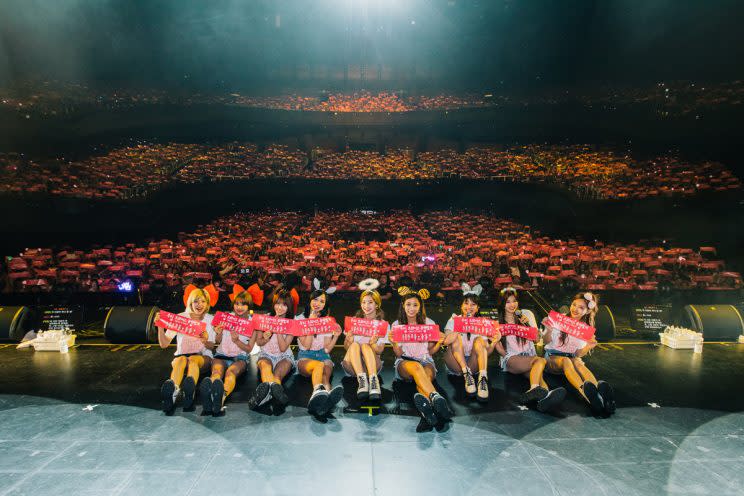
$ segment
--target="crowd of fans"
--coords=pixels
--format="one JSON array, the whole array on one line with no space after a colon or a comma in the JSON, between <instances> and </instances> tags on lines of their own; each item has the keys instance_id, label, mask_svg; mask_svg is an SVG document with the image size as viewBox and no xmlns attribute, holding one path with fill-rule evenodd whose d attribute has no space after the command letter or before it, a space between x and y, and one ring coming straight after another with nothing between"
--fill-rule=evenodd
<instances>
[{"instance_id":1,"label":"crowd of fans","mask_svg":"<svg viewBox=\"0 0 744 496\"><path fill-rule=\"evenodd\" d=\"M393 92L372 93L368 91L349 93L333 93L317 97L304 97L296 95L288 95L276 97L236 97L234 104L250 107L290 110L319 111L328 112L403 112L427 110L450 110L468 108L481 108L498 105L491 95L487 96L471 94L457 95L446 94L410 96Z\"/></svg>"},{"instance_id":2,"label":"crowd of fans","mask_svg":"<svg viewBox=\"0 0 744 496\"><path fill-rule=\"evenodd\" d=\"M401 92L377 92L362 91L347 93L319 92L312 96L291 93L267 96L245 95L238 93L202 93L178 91L167 92L159 89L93 89L81 84L45 81L30 84L20 90L16 89L0 88L0 107L13 109L24 114L45 115L63 115L83 110L98 109L113 110L154 104L193 105L235 105L244 107L296 111L351 112L405 112L421 110L451 110L463 108L477 108L495 106L504 99L470 93L460 94L409 95Z\"/></svg>"},{"instance_id":3,"label":"crowd of fans","mask_svg":"<svg viewBox=\"0 0 744 496\"><path fill-rule=\"evenodd\" d=\"M472 146L462 153L449 149L416 153L411 150L389 149L384 153L356 150L340 152L318 149L312 155L316 160L310 160L307 153L282 144L270 144L260 148L254 143L230 143L217 145L168 143L164 144L139 144L77 161L53 160L42 164L15 154L0 154L0 193L45 193L53 195L89 198L127 198L148 193L167 183L268 178L281 178L335 180L437 180L453 177L476 180L502 179L512 181L554 183L573 190L584 196L602 199L620 199L671 196L690 196L702 191L724 191L741 189L741 181L719 162L690 162L671 155L639 160L626 154L580 145L529 145L504 148L493 146Z\"/></svg>"},{"instance_id":4,"label":"crowd of fans","mask_svg":"<svg viewBox=\"0 0 744 496\"><path fill-rule=\"evenodd\" d=\"M255 144L232 143L227 145L213 146L198 144L169 143L165 144L140 144L111 150L103 154L90 157L84 160L71 161L63 159L47 160L42 163L28 159L20 154L0 154L0 193L17 194L40 193L58 196L98 199L125 199L148 194L166 184L176 182L194 182L204 179L218 180L222 178L239 179L258 177L281 177L287 175L297 176L307 160L303 152L290 150L286 145L272 144L259 153Z\"/></svg>"},{"instance_id":5,"label":"crowd of fans","mask_svg":"<svg viewBox=\"0 0 744 496\"><path fill-rule=\"evenodd\" d=\"M434 211L416 215L407 210L382 213L354 211L307 214L296 212L266 212L242 213L220 218L189 233L180 233L175 240L162 240L141 244L131 243L121 246L100 246L85 250L34 248L9 258L2 274L5 292L60 291L115 291L124 280L131 280L143 291L157 291L189 284L213 282L224 291L236 283L277 284L292 273L305 290L314 276L343 290L355 290L356 283L368 277L380 277L387 292L399 285L425 286L435 290L456 290L462 282L500 287L510 285L528 288L543 288L570 283L574 287L595 290L654 290L662 286L681 289L734 289L743 286L740 274L726 270L724 261L717 259L715 247L685 248L667 246L666 242L643 241L630 245L548 237L525 226L484 213Z\"/></svg>"},{"instance_id":6,"label":"crowd of fans","mask_svg":"<svg viewBox=\"0 0 744 496\"><path fill-rule=\"evenodd\" d=\"M528 91L501 90L483 94L466 93L462 94L444 93L425 95L396 91L377 92L363 91L345 93L339 92L317 92L311 95L292 93L266 96L248 95L227 92L207 93L153 89L118 88L114 89L92 88L82 84L55 81L31 82L11 88L0 88L0 108L12 109L26 115L60 115L92 109L115 109L157 104L192 105L233 105L256 108L297 111L352 112L403 112L427 110L442 111L469 108L476 108L541 105L575 105L592 109L615 110L620 107L642 106L661 116L701 115L705 111L726 106L744 105L744 80L708 83L688 81L672 81L640 86L593 86L589 88L551 88Z\"/></svg>"},{"instance_id":7,"label":"crowd of fans","mask_svg":"<svg viewBox=\"0 0 744 496\"><path fill-rule=\"evenodd\" d=\"M257 145L250 143L231 143L224 145L203 147L198 155L190 159L189 163L174 175L174 180L187 183L205 180L217 181L222 180L234 180L258 178L291 177L300 177L307 162L307 154L299 150L292 150L287 145L277 144L268 145L263 151L259 152Z\"/></svg>"},{"instance_id":8,"label":"crowd of fans","mask_svg":"<svg viewBox=\"0 0 744 496\"><path fill-rule=\"evenodd\" d=\"M201 145L174 143L166 144L139 144L128 147L114 149L102 155L93 156L84 160L72 161L61 159L48 161L42 164L26 158L19 154L0 154L0 192L17 194L32 193L45 193L56 196L102 199L128 198L145 194L172 180L173 175L183 164L197 153Z\"/></svg>"}]
</instances>

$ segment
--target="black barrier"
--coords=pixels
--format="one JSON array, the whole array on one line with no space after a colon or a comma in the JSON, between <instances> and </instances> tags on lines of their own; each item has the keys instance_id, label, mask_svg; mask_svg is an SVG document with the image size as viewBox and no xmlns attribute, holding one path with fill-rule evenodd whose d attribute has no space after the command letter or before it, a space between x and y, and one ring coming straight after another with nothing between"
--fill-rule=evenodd
<instances>
[{"instance_id":1,"label":"black barrier","mask_svg":"<svg viewBox=\"0 0 744 496\"><path fill-rule=\"evenodd\" d=\"M615 338L616 326L614 316L609 306L605 305L600 305L595 316L595 326L596 332L595 336L597 341L610 341Z\"/></svg>"},{"instance_id":2,"label":"black barrier","mask_svg":"<svg viewBox=\"0 0 744 496\"><path fill-rule=\"evenodd\" d=\"M104 321L104 335L106 339L112 343L130 344L151 343L157 341L157 332L154 322L155 315L159 309L153 306L115 306L110 309Z\"/></svg>"},{"instance_id":3,"label":"black barrier","mask_svg":"<svg viewBox=\"0 0 744 496\"><path fill-rule=\"evenodd\" d=\"M30 321L30 311L28 307L22 306L0 306L0 341L14 341L19 342L28 330L28 325Z\"/></svg>"},{"instance_id":4,"label":"black barrier","mask_svg":"<svg viewBox=\"0 0 744 496\"><path fill-rule=\"evenodd\" d=\"M705 340L737 340L740 335L744 334L744 321L741 314L737 308L732 305L686 305L684 309L682 321L682 326L689 328L697 332L702 332Z\"/></svg>"}]
</instances>

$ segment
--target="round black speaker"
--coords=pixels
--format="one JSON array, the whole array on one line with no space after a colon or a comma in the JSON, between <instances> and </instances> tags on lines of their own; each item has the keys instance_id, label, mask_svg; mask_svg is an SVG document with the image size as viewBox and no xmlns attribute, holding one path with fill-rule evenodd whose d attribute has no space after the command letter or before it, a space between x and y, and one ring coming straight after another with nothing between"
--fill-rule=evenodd
<instances>
[{"instance_id":1,"label":"round black speaker","mask_svg":"<svg viewBox=\"0 0 744 496\"><path fill-rule=\"evenodd\" d=\"M11 341L20 342L28 330L28 326L30 321L30 308L23 306L0 306L0 341Z\"/></svg>"},{"instance_id":2,"label":"round black speaker","mask_svg":"<svg viewBox=\"0 0 744 496\"><path fill-rule=\"evenodd\" d=\"M608 305L600 305L595 316L595 326L596 332L595 336L598 341L609 341L614 339L616 327L614 317Z\"/></svg>"},{"instance_id":3,"label":"round black speaker","mask_svg":"<svg viewBox=\"0 0 744 496\"><path fill-rule=\"evenodd\" d=\"M157 330L153 324L155 315L160 310L156 307L152 306L114 306L109 311L106 316L104 323L104 335L108 341L113 343L132 344L148 343L157 342Z\"/></svg>"},{"instance_id":4,"label":"round black speaker","mask_svg":"<svg viewBox=\"0 0 744 496\"><path fill-rule=\"evenodd\" d=\"M697 332L702 332L705 340L737 340L740 335L744 334L744 322L740 313L736 307L732 305L688 305L684 307L681 326L689 328Z\"/></svg>"}]
</instances>

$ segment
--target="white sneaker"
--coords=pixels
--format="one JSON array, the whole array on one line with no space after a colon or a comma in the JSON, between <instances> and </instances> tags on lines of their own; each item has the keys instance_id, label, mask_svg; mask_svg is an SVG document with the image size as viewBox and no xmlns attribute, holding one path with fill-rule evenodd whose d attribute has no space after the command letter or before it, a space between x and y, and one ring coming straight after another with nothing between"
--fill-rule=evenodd
<instances>
[{"instance_id":1,"label":"white sneaker","mask_svg":"<svg viewBox=\"0 0 744 496\"><path fill-rule=\"evenodd\" d=\"M381 397L381 389L379 379L377 375L373 375L370 379L369 395L369 399L373 401L378 401Z\"/></svg>"},{"instance_id":2,"label":"white sneaker","mask_svg":"<svg viewBox=\"0 0 744 496\"><path fill-rule=\"evenodd\" d=\"M370 394L370 385L368 381L368 378L366 374L359 374L357 377L358 381L357 398L362 400L368 398Z\"/></svg>"},{"instance_id":3,"label":"white sneaker","mask_svg":"<svg viewBox=\"0 0 744 496\"><path fill-rule=\"evenodd\" d=\"M465 390L468 395L474 395L476 392L476 383L473 375L470 369L468 368L463 375L464 380L464 384Z\"/></svg>"},{"instance_id":4,"label":"white sneaker","mask_svg":"<svg viewBox=\"0 0 744 496\"><path fill-rule=\"evenodd\" d=\"M487 377L481 374L478 381L477 398L478 401L484 402L488 401L489 395L489 387Z\"/></svg>"}]
</instances>

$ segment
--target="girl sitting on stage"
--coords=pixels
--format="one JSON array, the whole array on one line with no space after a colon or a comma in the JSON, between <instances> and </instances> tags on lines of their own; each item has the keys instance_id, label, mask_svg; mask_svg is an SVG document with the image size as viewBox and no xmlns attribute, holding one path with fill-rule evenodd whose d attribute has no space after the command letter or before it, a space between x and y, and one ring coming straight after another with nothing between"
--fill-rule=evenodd
<instances>
[{"instance_id":1,"label":"girl sitting on stage","mask_svg":"<svg viewBox=\"0 0 744 496\"><path fill-rule=\"evenodd\" d=\"M329 355L341 334L341 328L337 325L333 333L303 336L298 338L298 344L297 369L299 374L310 378L313 386L313 392L308 403L308 411L313 415L322 417L332 411L343 396L343 387L339 385L332 389L330 383L334 365ZM320 282L315 278L313 282L315 289L310 295L310 300L303 314L299 315L298 319L326 317L328 314L327 295L335 292L336 288L332 287L325 290L320 289Z\"/></svg>"},{"instance_id":2,"label":"girl sitting on stage","mask_svg":"<svg viewBox=\"0 0 744 496\"><path fill-rule=\"evenodd\" d=\"M549 325L550 321L546 318L542 322L546 326L544 335L545 349L544 355L547 361L547 368L549 372L556 374L563 374L571 384L589 404L593 414L611 415L615 410L614 391L606 381L598 381L584 363L582 357L591 351L597 344L595 339L585 342ZM592 326L598 307L598 297L591 292L577 294L573 299L568 313L571 318Z\"/></svg>"},{"instance_id":3,"label":"girl sitting on stage","mask_svg":"<svg viewBox=\"0 0 744 496\"><path fill-rule=\"evenodd\" d=\"M341 364L347 375L356 375L358 382L357 397L361 400L369 399L374 402L381 399L381 388L378 374L382 367L381 354L385 348L386 338L375 336L371 337L355 335L351 332L346 332L344 343L346 354ZM372 320L384 320L384 313L381 308L382 300L381 296L377 289L380 283L376 280L370 278L360 282L358 287L363 290L360 296L360 309L356 313L356 317Z\"/></svg>"},{"instance_id":4,"label":"girl sitting on stage","mask_svg":"<svg viewBox=\"0 0 744 496\"><path fill-rule=\"evenodd\" d=\"M437 369L431 355L440 350L442 343L442 339L434 343L419 342L415 343L398 343L394 341L392 329L388 337L397 358L394 365L396 378L408 381L414 381L418 391L414 396L414 404L424 419L432 426L450 420L453 414L445 398L438 393L433 384ZM423 289L416 292L402 285L398 290L401 297L398 320L393 323L393 328L397 325L410 325L421 324L434 325L434 321L426 317L423 301L429 297L429 290Z\"/></svg>"},{"instance_id":5,"label":"girl sitting on stage","mask_svg":"<svg viewBox=\"0 0 744 496\"><path fill-rule=\"evenodd\" d=\"M258 356L257 367L259 371L261 381L248 403L249 408L255 409L272 400L276 408L283 408L290 401L281 383L295 367L295 359L289 347L293 339L292 335L284 335L255 330L256 342L262 349ZM269 315L279 317L293 319L295 312L295 303L292 295L283 289L278 289L272 297L272 309Z\"/></svg>"},{"instance_id":6,"label":"girl sitting on stage","mask_svg":"<svg viewBox=\"0 0 744 496\"><path fill-rule=\"evenodd\" d=\"M211 377L203 379L200 388L200 395L202 399L203 413L217 416L223 411L224 403L235 387L237 379L245 372L248 362L248 355L252 350L259 332L253 333L250 338L225 330L218 324L215 328L217 349L212 364ZM246 319L251 319L252 298L250 294L239 285L234 285L233 292L229 296L233 304L233 314Z\"/></svg>"},{"instance_id":7,"label":"girl sitting on stage","mask_svg":"<svg viewBox=\"0 0 744 496\"><path fill-rule=\"evenodd\" d=\"M462 334L454 332L454 319L457 315L453 314L445 326L446 335L442 344L448 346L444 357L449 373L463 376L465 390L468 395L476 395L478 401L487 402L489 397L489 391L487 370L488 358L501 338L499 334L491 338L470 334ZM463 292L463 300L461 304L461 317L480 317L479 295L482 291L482 286L476 285L472 288L464 282L461 288ZM478 370L478 377L477 388L472 372L473 368Z\"/></svg>"},{"instance_id":8,"label":"girl sitting on stage","mask_svg":"<svg viewBox=\"0 0 744 496\"><path fill-rule=\"evenodd\" d=\"M537 356L534 343L523 337L508 335L503 338L496 348L501 356L501 367L503 371L518 375L528 376L530 381L530 388L523 396L523 403L535 401L538 411L546 411L561 403L565 397L566 393L565 389L560 387L550 391L543 378L543 374L546 364L546 358ZM529 310L519 310L518 291L510 287L501 290L497 307L501 324L515 324L537 328L536 320L533 313Z\"/></svg>"},{"instance_id":9,"label":"girl sitting on stage","mask_svg":"<svg viewBox=\"0 0 744 496\"><path fill-rule=\"evenodd\" d=\"M208 312L211 306L217 303L218 295L216 289L211 285L203 289L198 288L192 284L185 289L184 296L185 311L178 315L206 323L206 331L198 338L171 331L158 326L158 341L161 348L167 348L175 336L177 343L175 357L171 364L172 368L170 378L165 381L161 389L163 411L170 415L173 411L176 399L183 390L183 410L190 410L193 406L197 383L202 369L208 370L212 357L212 351L215 340L215 332L211 325L212 317ZM155 321L159 319L159 314L155 314ZM184 380L184 371L186 375Z\"/></svg>"}]
</instances>

